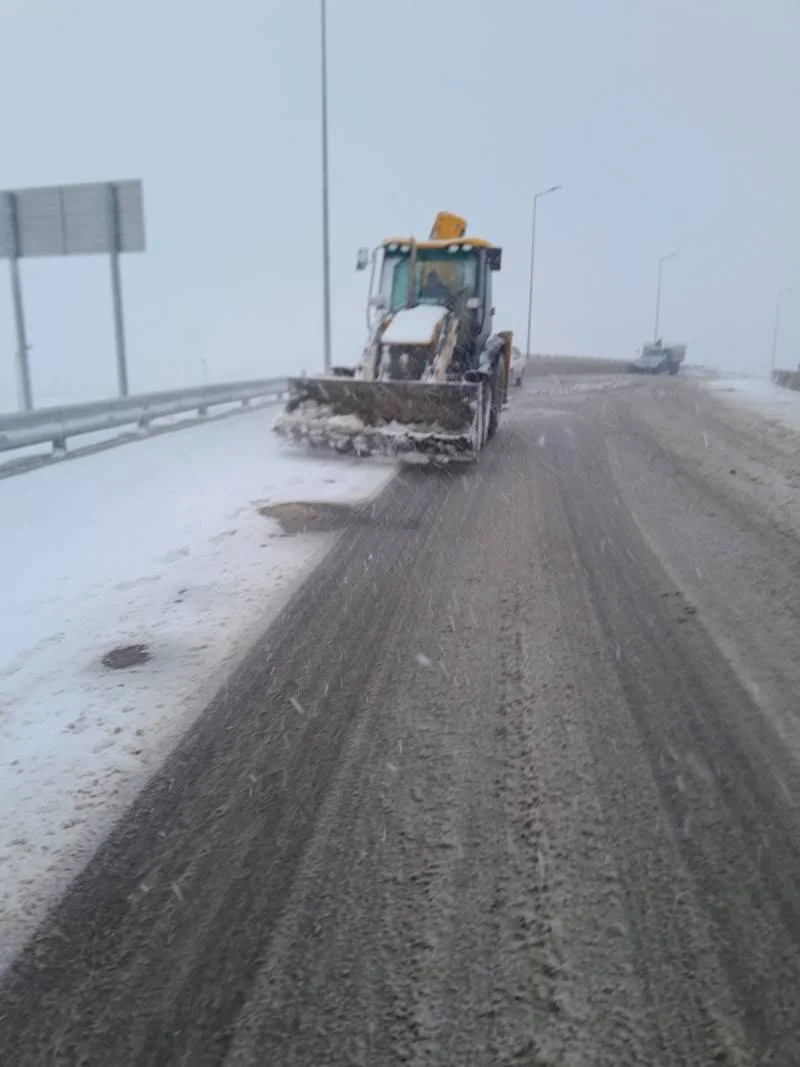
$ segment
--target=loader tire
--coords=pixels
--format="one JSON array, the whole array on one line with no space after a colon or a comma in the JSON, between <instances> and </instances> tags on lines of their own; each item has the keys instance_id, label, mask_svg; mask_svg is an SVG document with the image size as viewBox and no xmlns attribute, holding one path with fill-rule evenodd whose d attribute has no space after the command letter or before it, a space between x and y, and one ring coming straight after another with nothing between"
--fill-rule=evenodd
<instances>
[{"instance_id":1,"label":"loader tire","mask_svg":"<svg viewBox=\"0 0 800 1067\"><path fill-rule=\"evenodd\" d=\"M491 396L486 437L486 441L490 441L496 434L499 426L501 405L500 386L500 377L499 370L496 370L491 383Z\"/></svg>"}]
</instances>

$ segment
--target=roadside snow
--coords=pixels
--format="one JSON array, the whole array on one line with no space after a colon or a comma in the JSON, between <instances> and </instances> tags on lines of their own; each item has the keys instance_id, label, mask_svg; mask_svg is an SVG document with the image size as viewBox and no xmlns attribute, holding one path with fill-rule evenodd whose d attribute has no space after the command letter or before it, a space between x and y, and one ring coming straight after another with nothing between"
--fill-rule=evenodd
<instances>
[{"instance_id":1,"label":"roadside snow","mask_svg":"<svg viewBox=\"0 0 800 1067\"><path fill-rule=\"evenodd\" d=\"M748 378L724 379L706 382L705 386L719 396L722 400L771 420L794 432L800 432L800 392L782 388L765 379Z\"/></svg>"},{"instance_id":2,"label":"roadside snow","mask_svg":"<svg viewBox=\"0 0 800 1067\"><path fill-rule=\"evenodd\" d=\"M281 443L271 431L275 410L263 410L144 440L0 481L0 588L4 592L0 631L0 969L4 968L216 691L226 675L283 606L316 557L332 544L332 535L283 536L278 523L259 514L260 506L286 501L353 502L373 495L391 478L394 466L333 457L306 456ZM146 643L153 658L139 667L115 672L102 666L102 656L115 646Z\"/></svg>"}]
</instances>

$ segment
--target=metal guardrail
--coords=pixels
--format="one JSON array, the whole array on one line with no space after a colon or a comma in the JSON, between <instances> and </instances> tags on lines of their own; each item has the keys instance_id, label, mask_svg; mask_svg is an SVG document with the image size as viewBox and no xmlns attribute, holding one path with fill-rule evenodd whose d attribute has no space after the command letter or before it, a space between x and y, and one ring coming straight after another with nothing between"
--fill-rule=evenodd
<instances>
[{"instance_id":1,"label":"metal guardrail","mask_svg":"<svg viewBox=\"0 0 800 1067\"><path fill-rule=\"evenodd\" d=\"M287 391L287 378L216 384L48 408L21 413L0 414L0 452L51 442L55 453L65 452L68 438L80 435L133 425L145 432L153 420L195 411L202 417L211 407L239 403L246 407L251 400L281 395Z\"/></svg>"},{"instance_id":2,"label":"metal guardrail","mask_svg":"<svg viewBox=\"0 0 800 1067\"><path fill-rule=\"evenodd\" d=\"M541 374L563 375L576 374L593 374L598 373L611 374L624 373L628 365L627 361L600 357L593 357L571 356L552 354L532 354L526 364L526 372L532 375Z\"/></svg>"},{"instance_id":3,"label":"metal guardrail","mask_svg":"<svg viewBox=\"0 0 800 1067\"><path fill-rule=\"evenodd\" d=\"M603 364L610 362L620 362L612 357L605 357L574 355L554 353L531 353L530 360L551 361L561 362L570 361L577 361L581 362Z\"/></svg>"}]
</instances>

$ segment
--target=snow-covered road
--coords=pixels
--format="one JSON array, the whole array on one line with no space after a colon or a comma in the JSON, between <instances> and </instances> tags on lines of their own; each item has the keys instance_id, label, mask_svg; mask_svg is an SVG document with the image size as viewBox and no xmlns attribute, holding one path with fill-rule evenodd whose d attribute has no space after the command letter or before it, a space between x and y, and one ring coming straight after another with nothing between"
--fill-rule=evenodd
<instances>
[{"instance_id":1,"label":"snow-covered road","mask_svg":"<svg viewBox=\"0 0 800 1067\"><path fill-rule=\"evenodd\" d=\"M140 441L0 481L0 586L3 609L0 615L0 970L4 966L159 765L332 541L330 534L283 536L277 523L259 513L264 504L285 501L354 502L374 494L392 476L393 466L301 453L281 444L269 430L278 410L273 407ZM722 379L707 387L760 426L788 435L783 450L794 449L800 422L800 395L758 381ZM130 644L147 644L152 660L121 673L102 666L102 658L112 647ZM597 382L546 385L559 394L598 388ZM624 378L607 381L603 388L625 388L632 383Z\"/></svg>"},{"instance_id":2,"label":"snow-covered road","mask_svg":"<svg viewBox=\"0 0 800 1067\"><path fill-rule=\"evenodd\" d=\"M797 606L800 601L800 491L795 434L729 405L695 381L621 376L606 379L529 378L478 465L441 472L403 471L362 522L352 523L275 627L252 651L186 744L54 913L0 991L0 1062L18 1067L63 1064L306 1067L310 1064L622 1065L800 1065L800 885L800 747Z\"/></svg>"},{"instance_id":3,"label":"snow-covered road","mask_svg":"<svg viewBox=\"0 0 800 1067\"><path fill-rule=\"evenodd\" d=\"M49 906L88 859L110 827L198 715L233 666L272 619L316 559L332 543L331 535L284 536L277 522L258 513L265 504L286 501L356 502L375 493L393 474L393 466L301 454L281 444L269 431L278 409L269 408L142 441L0 481L0 588L4 600L0 624L0 968L8 962ZM117 645L146 644L153 658L141 666L117 672L102 666L102 657Z\"/></svg>"}]
</instances>

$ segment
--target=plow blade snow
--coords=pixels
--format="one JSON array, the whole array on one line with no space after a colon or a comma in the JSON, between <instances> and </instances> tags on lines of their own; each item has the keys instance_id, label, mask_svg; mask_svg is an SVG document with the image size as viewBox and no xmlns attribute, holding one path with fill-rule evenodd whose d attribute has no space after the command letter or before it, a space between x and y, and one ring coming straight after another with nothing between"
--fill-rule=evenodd
<instances>
[{"instance_id":1,"label":"plow blade snow","mask_svg":"<svg viewBox=\"0 0 800 1067\"><path fill-rule=\"evenodd\" d=\"M466 382L374 381L344 377L289 379L290 396L284 412L274 425L275 432L310 445L328 446L345 453L394 455L407 453L468 459L476 457L483 437L480 417L482 384Z\"/></svg>"}]
</instances>

